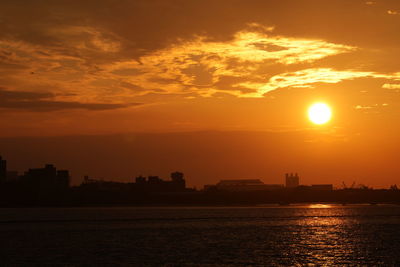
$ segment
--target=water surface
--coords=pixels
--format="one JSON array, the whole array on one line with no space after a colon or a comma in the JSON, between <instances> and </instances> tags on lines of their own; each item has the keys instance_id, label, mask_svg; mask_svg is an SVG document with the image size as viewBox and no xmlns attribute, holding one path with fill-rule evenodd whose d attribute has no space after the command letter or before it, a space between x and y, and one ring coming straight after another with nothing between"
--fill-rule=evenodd
<instances>
[{"instance_id":1,"label":"water surface","mask_svg":"<svg viewBox=\"0 0 400 267\"><path fill-rule=\"evenodd\" d=\"M84 265L109 266L121 265L132 266L188 265L192 266L237 265L295 266L305 265L328 266L339 265L400 266L400 206L390 205L298 205L296 206L230 207L135 208L131 207L111 208L34 208L0 209L0 253L2 266L54 265L80 266Z\"/></svg>"}]
</instances>

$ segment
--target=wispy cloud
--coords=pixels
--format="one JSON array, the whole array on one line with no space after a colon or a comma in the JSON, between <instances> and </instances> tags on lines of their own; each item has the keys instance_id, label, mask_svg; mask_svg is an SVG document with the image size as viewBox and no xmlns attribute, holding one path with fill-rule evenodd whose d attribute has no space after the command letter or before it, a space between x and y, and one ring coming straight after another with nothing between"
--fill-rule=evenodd
<instances>
[{"instance_id":1,"label":"wispy cloud","mask_svg":"<svg viewBox=\"0 0 400 267\"><path fill-rule=\"evenodd\" d=\"M400 89L400 84L394 84L386 83L384 84L383 84L382 88L389 89Z\"/></svg>"},{"instance_id":2,"label":"wispy cloud","mask_svg":"<svg viewBox=\"0 0 400 267\"><path fill-rule=\"evenodd\" d=\"M290 87L297 88L311 87L317 83L338 83L344 80L349 80L366 77L400 80L400 73L388 74L381 74L373 72L365 72L349 70L340 71L329 68L316 68L312 69L307 69L294 72L284 73L274 76L264 83L257 83L245 82L238 85L248 88L257 88L257 94L264 94L277 89ZM384 88L387 88L384 84Z\"/></svg>"},{"instance_id":3,"label":"wispy cloud","mask_svg":"<svg viewBox=\"0 0 400 267\"><path fill-rule=\"evenodd\" d=\"M377 109L382 108L389 106L389 104L388 103L385 103L381 104L365 105L357 105L353 107L357 110L360 110L368 113L369 111L373 110L374 113L378 112Z\"/></svg>"}]
</instances>

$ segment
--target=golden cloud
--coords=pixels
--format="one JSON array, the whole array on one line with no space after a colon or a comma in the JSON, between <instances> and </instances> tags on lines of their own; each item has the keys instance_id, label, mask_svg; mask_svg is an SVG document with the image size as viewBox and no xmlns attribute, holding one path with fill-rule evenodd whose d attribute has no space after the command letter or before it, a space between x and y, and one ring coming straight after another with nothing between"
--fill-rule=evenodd
<instances>
[{"instance_id":1,"label":"golden cloud","mask_svg":"<svg viewBox=\"0 0 400 267\"><path fill-rule=\"evenodd\" d=\"M159 50L150 51L135 59L127 57L123 40L114 34L89 27L68 27L55 31L49 29L48 34L57 36L60 43L54 46L35 45L16 40L0 40L1 61L22 67L7 73L8 79L12 84L7 87L16 90L26 90L30 88L51 88L57 95L57 100L68 101L120 103L131 101L134 97L151 93L179 95L186 97L200 96L209 97L221 93L244 97L261 97L266 93L279 88L292 87L310 87L316 83L337 83L343 80L365 77L393 79L398 79L400 75L396 74L390 75L349 70L335 70L331 68L306 68L321 59L357 50L356 47L328 42L323 40L294 38L270 35L274 27L263 27L252 23L247 30L239 31L229 41L212 41L202 35L189 40L180 40L174 44ZM305 69L271 75L271 70L290 65ZM384 88L394 89L392 85L384 85Z\"/></svg>"},{"instance_id":2,"label":"golden cloud","mask_svg":"<svg viewBox=\"0 0 400 267\"><path fill-rule=\"evenodd\" d=\"M389 10L388 9L387 14L392 15L397 15L400 13L398 12L393 10Z\"/></svg>"},{"instance_id":3,"label":"golden cloud","mask_svg":"<svg viewBox=\"0 0 400 267\"><path fill-rule=\"evenodd\" d=\"M193 91L203 96L210 96L219 91L225 90L214 86L222 76L239 77L249 80L257 78L262 79L265 75L260 70L263 66L276 64L289 65L303 63L310 63L326 57L357 50L355 47L330 43L322 40L300 39L277 36L270 36L265 33L250 31L240 31L234 35L232 40L225 42L218 42L208 41L206 37L198 37L190 41L182 41L177 44L141 57L138 61L130 61L116 62L102 68L107 69L109 78L111 73L120 73L128 70L142 74L123 78L127 82L137 85L143 88L162 88L167 93L180 93ZM243 89L237 88L241 85L237 84L230 87L230 92L235 95L243 95ZM249 96L259 96L266 92L262 90L255 94L250 92Z\"/></svg>"},{"instance_id":4,"label":"golden cloud","mask_svg":"<svg viewBox=\"0 0 400 267\"><path fill-rule=\"evenodd\" d=\"M386 83L384 84L383 84L382 88L389 89L400 89L400 84L394 84Z\"/></svg>"},{"instance_id":5,"label":"golden cloud","mask_svg":"<svg viewBox=\"0 0 400 267\"><path fill-rule=\"evenodd\" d=\"M373 72L363 72L350 70L338 71L331 68L315 68L311 69L307 69L299 71L280 74L272 77L265 83L257 83L245 82L238 85L248 88L257 88L257 93L253 96L261 95L280 88L295 87L293 88L306 87L312 87L313 84L318 83L338 83L344 80L351 80L357 78L368 77L373 78L396 79L394 80L400 79L400 74L396 73L391 75L381 74ZM388 88L394 85L385 84L382 88ZM395 89L393 87L389 89Z\"/></svg>"}]
</instances>

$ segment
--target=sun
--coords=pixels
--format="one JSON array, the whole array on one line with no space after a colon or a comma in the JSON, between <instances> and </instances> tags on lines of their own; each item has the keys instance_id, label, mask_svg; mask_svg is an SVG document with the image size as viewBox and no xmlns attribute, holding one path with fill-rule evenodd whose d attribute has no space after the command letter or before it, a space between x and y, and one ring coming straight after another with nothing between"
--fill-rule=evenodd
<instances>
[{"instance_id":1,"label":"sun","mask_svg":"<svg viewBox=\"0 0 400 267\"><path fill-rule=\"evenodd\" d=\"M330 121L331 119L332 114L331 109L328 105L324 103L319 102L311 105L308 110L308 116L310 121L315 124L320 125L324 124Z\"/></svg>"}]
</instances>

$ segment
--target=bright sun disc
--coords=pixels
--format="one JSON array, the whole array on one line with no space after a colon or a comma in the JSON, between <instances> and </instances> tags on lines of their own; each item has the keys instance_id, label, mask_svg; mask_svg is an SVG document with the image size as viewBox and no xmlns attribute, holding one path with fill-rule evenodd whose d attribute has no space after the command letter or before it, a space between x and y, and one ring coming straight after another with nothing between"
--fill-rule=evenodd
<instances>
[{"instance_id":1,"label":"bright sun disc","mask_svg":"<svg viewBox=\"0 0 400 267\"><path fill-rule=\"evenodd\" d=\"M330 108L327 104L323 103L314 103L308 110L308 116L311 122L312 122L319 125L327 123L331 118L332 113Z\"/></svg>"}]
</instances>

